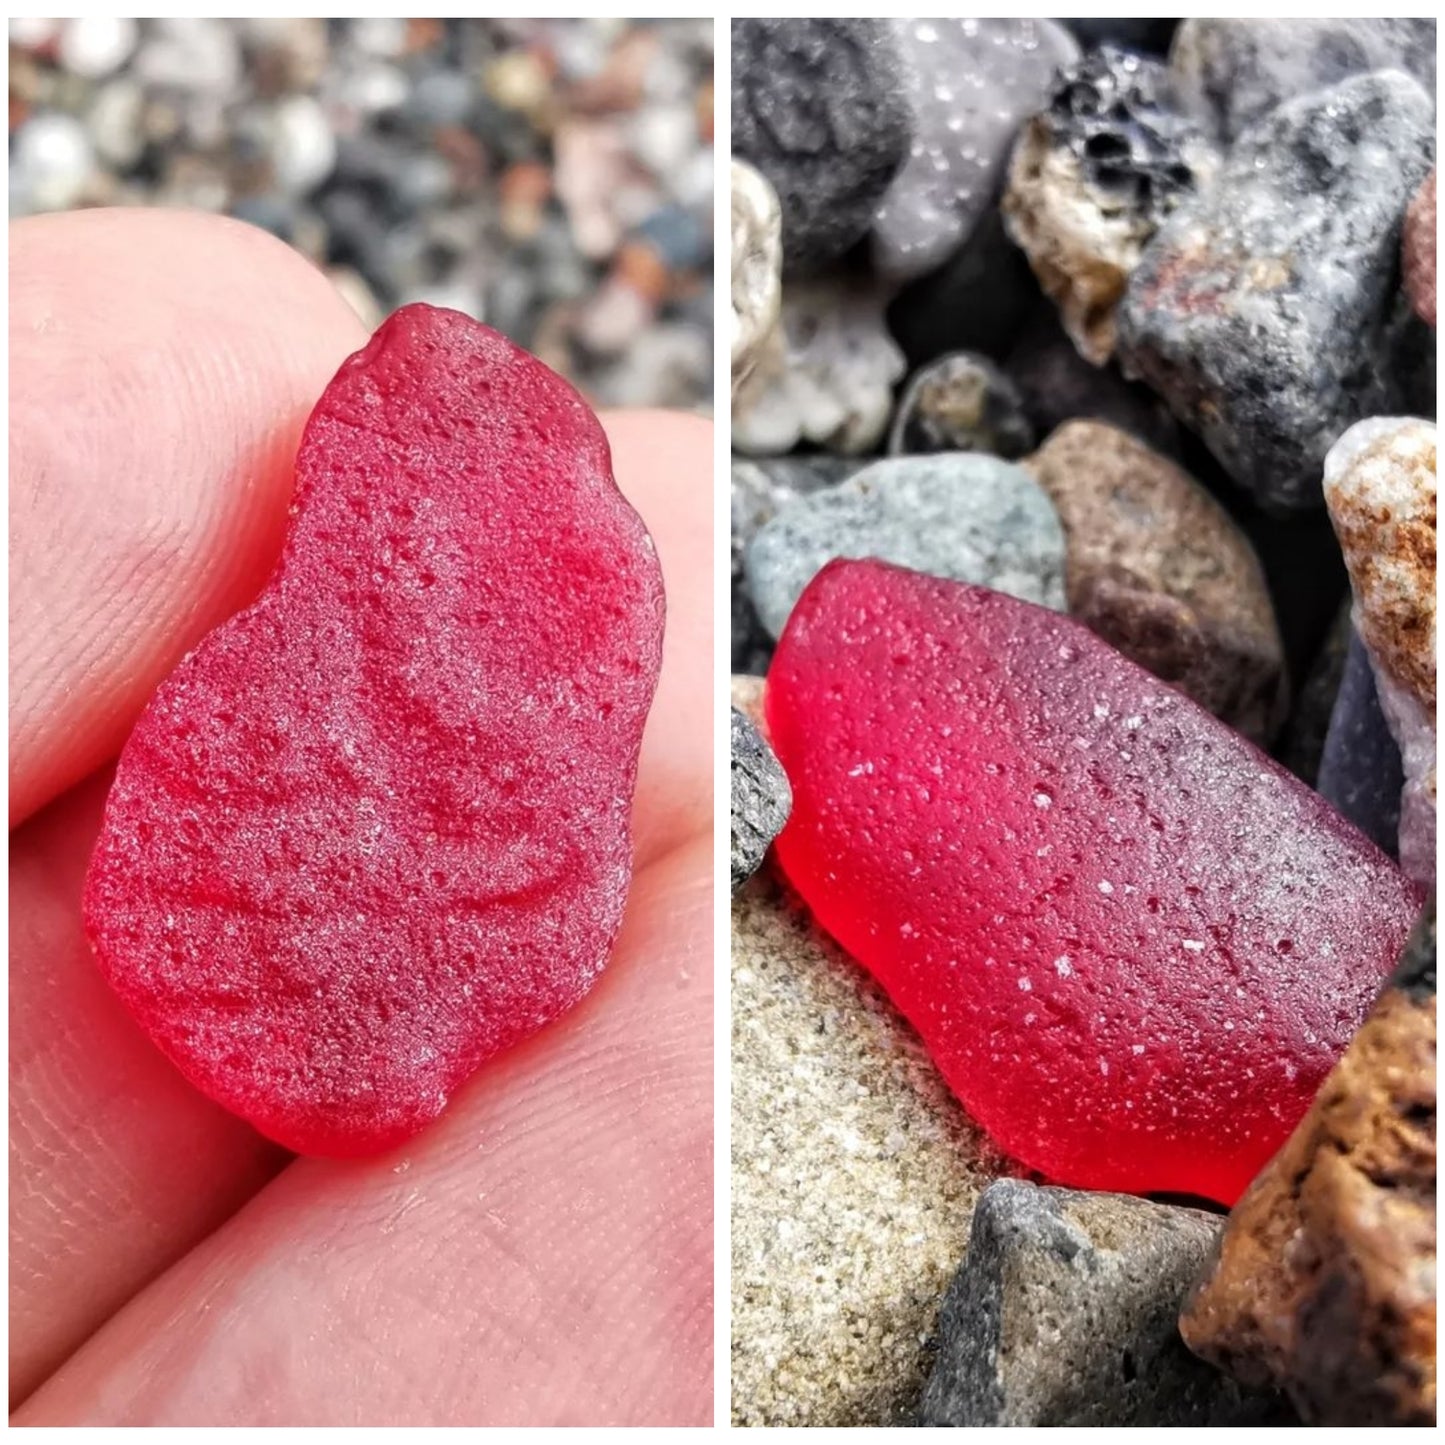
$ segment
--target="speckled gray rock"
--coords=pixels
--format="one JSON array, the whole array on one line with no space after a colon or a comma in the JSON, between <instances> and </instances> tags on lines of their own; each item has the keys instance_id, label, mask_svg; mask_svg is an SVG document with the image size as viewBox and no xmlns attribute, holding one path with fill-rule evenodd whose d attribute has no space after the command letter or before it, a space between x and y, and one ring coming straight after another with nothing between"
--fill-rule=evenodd
<instances>
[{"instance_id":1,"label":"speckled gray rock","mask_svg":"<svg viewBox=\"0 0 1445 1445\"><path fill-rule=\"evenodd\" d=\"M775 644L761 624L747 591L743 562L744 549L755 533L791 498L829 486L860 469L861 463L856 460L819 455L733 461L731 468L731 666L734 674L765 674Z\"/></svg>"},{"instance_id":2,"label":"speckled gray rock","mask_svg":"<svg viewBox=\"0 0 1445 1445\"><path fill-rule=\"evenodd\" d=\"M1436 820L1436 562L1437 542L1436 429L1433 423L1413 418L1374 417L1355 425L1333 444L1324 464L1324 493L1350 576L1356 626L1373 666L1381 708L1400 749L1405 780L1401 801L1399 856L1403 870L1425 888L1434 887Z\"/></svg>"},{"instance_id":3,"label":"speckled gray rock","mask_svg":"<svg viewBox=\"0 0 1445 1445\"><path fill-rule=\"evenodd\" d=\"M775 188L782 206L784 266L791 272L815 270L839 257L867 232L873 209L906 157L911 131L910 115L902 96L898 51L883 22L869 20L752 18L732 21L732 153L754 165Z\"/></svg>"},{"instance_id":4,"label":"speckled gray rock","mask_svg":"<svg viewBox=\"0 0 1445 1445\"><path fill-rule=\"evenodd\" d=\"M1175 1319L1190 1285L1207 1259L1222 1224L1218 1216L1123 1195L1078 1192L1005 1179L988 1187L975 1208L966 1260L947 1293L939 1323L939 1356L925 1391L920 1422L926 1426L1189 1426L1293 1423L1291 1414L1274 1393L1246 1391L1190 1354L1179 1335Z\"/></svg>"},{"instance_id":5,"label":"speckled gray rock","mask_svg":"<svg viewBox=\"0 0 1445 1445\"><path fill-rule=\"evenodd\" d=\"M913 108L912 141L907 160L882 200L873 231L873 258L881 274L898 279L919 276L944 262L966 239L979 218L992 205L1014 135L1023 120L1037 110L1047 94L1055 67L1078 58L1078 44L1061 25L1046 19L901 19L888 22L904 63L906 95Z\"/></svg>"},{"instance_id":6,"label":"speckled gray rock","mask_svg":"<svg viewBox=\"0 0 1445 1445\"><path fill-rule=\"evenodd\" d=\"M1373 672L1366 649L1352 631L1345 665L1320 760L1317 789L1336 809L1391 856L1397 856L1401 793L1404 781L1400 752L1380 706Z\"/></svg>"},{"instance_id":7,"label":"speckled gray rock","mask_svg":"<svg viewBox=\"0 0 1445 1445\"><path fill-rule=\"evenodd\" d=\"M766 628L778 638L796 601L812 577L833 558L876 558L926 573L986 586L1049 607L1063 610L1064 537L1055 508L1033 478L1017 466L982 454L941 453L933 456L892 458L873 464L831 489L791 501L757 533L744 553L749 592Z\"/></svg>"},{"instance_id":8,"label":"speckled gray rock","mask_svg":"<svg viewBox=\"0 0 1445 1445\"><path fill-rule=\"evenodd\" d=\"M1394 409L1402 380L1395 374L1389 313L1397 296L1401 223L1407 202L1431 167L1434 124L1432 103L1416 83L1400 73L1381 71L1283 105L1237 142L1213 185L1164 224L1135 270L1118 313L1119 352L1125 372L1145 379L1204 440L1229 473L1267 507L1286 509L1319 505L1323 454L1335 437L1363 416Z\"/></svg>"},{"instance_id":9,"label":"speckled gray rock","mask_svg":"<svg viewBox=\"0 0 1445 1445\"><path fill-rule=\"evenodd\" d=\"M785 824L791 808L791 791L781 765L753 723L736 708L732 708L730 728L730 843L731 885L733 894L756 872L769 846Z\"/></svg>"},{"instance_id":10,"label":"speckled gray rock","mask_svg":"<svg viewBox=\"0 0 1445 1445\"><path fill-rule=\"evenodd\" d=\"M801 906L774 881L769 864L732 902L731 1369L732 1421L737 1426L902 1425L914 1414L929 1364L928 1342L979 1191L1005 1167L961 1110L916 1035L866 973L812 926Z\"/></svg>"},{"instance_id":11,"label":"speckled gray rock","mask_svg":"<svg viewBox=\"0 0 1445 1445\"><path fill-rule=\"evenodd\" d=\"M1433 97L1436 73L1436 22L1426 19L1195 19L1184 20L1175 34L1169 58L1182 99L1227 143L1282 103L1336 84L1351 76L1379 69L1395 69L1412 74Z\"/></svg>"},{"instance_id":12,"label":"speckled gray rock","mask_svg":"<svg viewBox=\"0 0 1445 1445\"><path fill-rule=\"evenodd\" d=\"M1109 46L1091 51L1059 75L1044 109L1026 124L1013 149L1001 211L1010 235L1025 252L1044 291L1057 302L1065 328L1085 358L1099 366L1112 355L1115 337L1114 310L1147 242L1182 199L1211 180L1219 157L1194 120L1177 109L1164 65Z\"/></svg>"},{"instance_id":13,"label":"speckled gray rock","mask_svg":"<svg viewBox=\"0 0 1445 1445\"><path fill-rule=\"evenodd\" d=\"M732 443L734 450L752 455L779 456L806 442L843 455L858 455L872 450L884 435L893 409L893 387L906 370L903 355L888 334L883 320L884 294L850 277L836 276L784 284L781 309L783 353L779 370L767 374L764 384L748 384L732 399Z\"/></svg>"},{"instance_id":14,"label":"speckled gray rock","mask_svg":"<svg viewBox=\"0 0 1445 1445\"><path fill-rule=\"evenodd\" d=\"M914 455L941 452L982 452L1012 461L1031 449L1035 437L1018 388L1004 372L985 356L967 351L944 356L926 366L911 379L897 405L888 444L889 455Z\"/></svg>"},{"instance_id":15,"label":"speckled gray rock","mask_svg":"<svg viewBox=\"0 0 1445 1445\"><path fill-rule=\"evenodd\" d=\"M781 225L778 198L770 185L754 168L734 159L731 163L731 389L734 396L766 354L781 346L777 336L781 298Z\"/></svg>"}]
</instances>

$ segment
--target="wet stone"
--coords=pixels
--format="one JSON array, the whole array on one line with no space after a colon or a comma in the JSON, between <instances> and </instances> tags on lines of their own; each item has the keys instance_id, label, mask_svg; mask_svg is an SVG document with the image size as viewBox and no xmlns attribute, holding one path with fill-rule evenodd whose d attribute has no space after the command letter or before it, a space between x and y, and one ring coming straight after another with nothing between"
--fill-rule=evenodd
<instances>
[{"instance_id":1,"label":"wet stone","mask_svg":"<svg viewBox=\"0 0 1445 1445\"><path fill-rule=\"evenodd\" d=\"M1436 264L1437 224L1436 171L1433 170L1412 201L1405 220L1402 250L1402 266L1406 290L1416 314L1433 329L1436 324Z\"/></svg>"},{"instance_id":2,"label":"wet stone","mask_svg":"<svg viewBox=\"0 0 1445 1445\"><path fill-rule=\"evenodd\" d=\"M1070 612L1128 656L1263 746L1274 736L1287 708L1287 683L1282 644L1264 574L1250 544L1219 503L1183 470L1126 434L1097 422L1079 421L1063 425L1025 464L1056 505L1068 541L1067 586Z\"/></svg>"},{"instance_id":3,"label":"wet stone","mask_svg":"<svg viewBox=\"0 0 1445 1445\"><path fill-rule=\"evenodd\" d=\"M1117 1194L1084 1193L1003 1179L986 1189L975 1208L965 1262L949 1288L938 1326L938 1357L924 1394L920 1422L923 1426L1185 1426L1293 1423L1292 1412L1275 1392L1246 1390L1190 1353L1178 1335L1177 1313L1189 1286L1207 1259L1221 1225L1218 1215Z\"/></svg>"},{"instance_id":4,"label":"wet stone","mask_svg":"<svg viewBox=\"0 0 1445 1445\"><path fill-rule=\"evenodd\" d=\"M1433 903L1417 925L1392 980L1295 1132L1234 1208L1217 1252L1183 1311L1179 1325L1189 1348L1245 1384L1282 1387L1307 1423L1333 1426L1434 1425L1436 1400L1436 923Z\"/></svg>"},{"instance_id":5,"label":"wet stone","mask_svg":"<svg viewBox=\"0 0 1445 1445\"><path fill-rule=\"evenodd\" d=\"M840 257L867 232L874 208L906 157L912 122L902 96L897 48L881 20L759 19L735 19L732 24L732 154L753 164L775 188L781 202L784 261L789 272L814 271Z\"/></svg>"},{"instance_id":6,"label":"wet stone","mask_svg":"<svg viewBox=\"0 0 1445 1445\"><path fill-rule=\"evenodd\" d=\"M824 565L835 558L876 558L936 576L972 582L1057 610L1063 607L1064 536L1055 509L1034 478L1018 466L981 454L941 453L933 456L890 458L867 467L830 489L792 500L761 528L747 548L744 560L750 595L772 637L779 637L801 592Z\"/></svg>"},{"instance_id":7,"label":"wet stone","mask_svg":"<svg viewBox=\"0 0 1445 1445\"><path fill-rule=\"evenodd\" d=\"M1165 66L1110 46L1091 52L1059 75L1046 106L1028 122L1013 150L1002 208L1009 234L1025 252L1041 285L1059 306L1064 326L1084 357L1099 366L1112 354L1115 337L1114 309L1145 247L1163 220L1194 190L1209 183L1219 159L1197 124L1176 109Z\"/></svg>"},{"instance_id":8,"label":"wet stone","mask_svg":"<svg viewBox=\"0 0 1445 1445\"><path fill-rule=\"evenodd\" d=\"M1213 185L1166 221L1136 267L1118 312L1119 350L1125 374L1142 378L1200 435L1234 479L1268 508L1285 510L1319 505L1321 468L1329 442L1361 417L1394 410L1402 387L1393 351L1399 339L1387 325L1397 289L1400 227L1407 202L1430 169L1434 126L1432 102L1416 83L1400 73L1382 71L1282 105L1236 143Z\"/></svg>"}]
</instances>

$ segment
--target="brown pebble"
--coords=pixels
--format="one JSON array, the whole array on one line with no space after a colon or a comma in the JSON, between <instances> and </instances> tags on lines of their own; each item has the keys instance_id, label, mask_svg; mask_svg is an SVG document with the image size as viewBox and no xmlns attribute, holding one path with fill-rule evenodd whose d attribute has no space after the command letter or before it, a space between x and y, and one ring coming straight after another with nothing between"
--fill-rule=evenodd
<instances>
[{"instance_id":1,"label":"brown pebble","mask_svg":"<svg viewBox=\"0 0 1445 1445\"><path fill-rule=\"evenodd\" d=\"M1436 198L1436 171L1432 170L1410 204L1406 216L1403 234L1402 261L1406 291L1417 314L1434 329L1436 325L1436 255L1437 233Z\"/></svg>"},{"instance_id":2,"label":"brown pebble","mask_svg":"<svg viewBox=\"0 0 1445 1445\"><path fill-rule=\"evenodd\" d=\"M1185 1306L1179 1325L1188 1347L1248 1385L1275 1384L1286 1391L1307 1423L1337 1426L1434 1424L1436 1405L1435 915L1433 905L1417 926L1397 973L1292 1137L1235 1206L1213 1263Z\"/></svg>"},{"instance_id":3,"label":"brown pebble","mask_svg":"<svg viewBox=\"0 0 1445 1445\"><path fill-rule=\"evenodd\" d=\"M1067 539L1066 585L1069 611L1116 648L1257 742L1267 743L1278 729L1287 708L1287 683L1282 644L1262 568L1249 543L1221 506L1183 470L1127 433L1098 421L1076 420L1059 427L1022 465L1036 477L1056 505Z\"/></svg>"}]
</instances>

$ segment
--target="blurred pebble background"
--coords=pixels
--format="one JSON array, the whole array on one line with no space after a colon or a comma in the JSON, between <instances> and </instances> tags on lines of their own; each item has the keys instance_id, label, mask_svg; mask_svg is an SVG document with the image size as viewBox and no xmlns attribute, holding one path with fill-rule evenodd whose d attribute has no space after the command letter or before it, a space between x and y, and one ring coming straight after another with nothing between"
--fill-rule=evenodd
<instances>
[{"instance_id":1,"label":"blurred pebble background","mask_svg":"<svg viewBox=\"0 0 1445 1445\"><path fill-rule=\"evenodd\" d=\"M265 228L322 266L370 326L401 303L422 300L468 312L503 331L570 378L598 405L659 405L709 409L712 386L713 41L711 20L118 19L10 20L10 216L94 206L159 205L221 212Z\"/></svg>"}]
</instances>

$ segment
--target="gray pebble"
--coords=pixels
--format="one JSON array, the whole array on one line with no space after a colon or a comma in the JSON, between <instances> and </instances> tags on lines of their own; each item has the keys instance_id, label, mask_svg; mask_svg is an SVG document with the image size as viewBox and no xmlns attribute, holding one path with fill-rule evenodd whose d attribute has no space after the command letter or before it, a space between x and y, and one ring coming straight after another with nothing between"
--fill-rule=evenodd
<instances>
[{"instance_id":1,"label":"gray pebble","mask_svg":"<svg viewBox=\"0 0 1445 1445\"><path fill-rule=\"evenodd\" d=\"M888 445L889 455L914 455L941 452L981 452L1011 460L1022 456L1032 449L1035 437L1018 388L990 359L977 353L961 352L939 358L918 372L908 384L897 407Z\"/></svg>"},{"instance_id":2,"label":"gray pebble","mask_svg":"<svg viewBox=\"0 0 1445 1445\"><path fill-rule=\"evenodd\" d=\"M949 1288L939 1321L937 1361L922 1398L923 1426L1185 1426L1295 1423L1287 1406L1273 1393L1247 1391L1190 1353L1178 1333L1177 1316L1188 1289L1208 1259L1223 1220L1208 1213L1116 1194L1078 1192L1010 1179L990 1184L975 1208L965 1262Z\"/></svg>"},{"instance_id":3,"label":"gray pebble","mask_svg":"<svg viewBox=\"0 0 1445 1445\"><path fill-rule=\"evenodd\" d=\"M1134 272L1118 312L1120 357L1125 373L1143 378L1197 431L1230 474L1265 506L1279 511L1320 505L1323 456L1333 440L1360 418L1402 409L1385 326L1398 291L1401 222L1409 200L1432 166L1434 105L1414 81L1397 72L1378 72L1283 105L1236 143L1213 185L1165 222Z\"/></svg>"},{"instance_id":4,"label":"gray pebble","mask_svg":"<svg viewBox=\"0 0 1445 1445\"><path fill-rule=\"evenodd\" d=\"M903 59L913 140L906 162L884 196L875 222L872 249L875 265L885 276L899 280L919 276L942 264L965 241L980 218L992 207L1012 142L1020 125L1046 99L1056 67L1073 61L1079 54L1077 43L1062 26L1048 19L899 19L888 22Z\"/></svg>"},{"instance_id":5,"label":"gray pebble","mask_svg":"<svg viewBox=\"0 0 1445 1445\"><path fill-rule=\"evenodd\" d=\"M1326 736L1318 776L1318 790L1338 811L1391 856L1398 856L1400 807L1404 776L1400 752L1381 708L1369 656L1358 635L1352 630L1343 674Z\"/></svg>"},{"instance_id":6,"label":"gray pebble","mask_svg":"<svg viewBox=\"0 0 1445 1445\"><path fill-rule=\"evenodd\" d=\"M866 20L796 19L739 19L732 22L732 154L752 164L772 185L781 202L784 266L787 271L814 270L842 256L868 229L873 209L905 158L910 136L909 112L904 102L896 47L881 21Z\"/></svg>"},{"instance_id":7,"label":"gray pebble","mask_svg":"<svg viewBox=\"0 0 1445 1445\"><path fill-rule=\"evenodd\" d=\"M1282 103L1336 84L1348 77L1375 70L1396 69L1413 75L1433 97L1436 72L1436 24L1431 19L1184 19L1170 49L1170 63L1180 95L1222 141L1229 142Z\"/></svg>"},{"instance_id":8,"label":"gray pebble","mask_svg":"<svg viewBox=\"0 0 1445 1445\"><path fill-rule=\"evenodd\" d=\"M734 894L759 867L770 844L786 822L792 803L790 786L780 764L752 722L736 708L731 709L731 831L730 835L731 889Z\"/></svg>"},{"instance_id":9,"label":"gray pebble","mask_svg":"<svg viewBox=\"0 0 1445 1445\"><path fill-rule=\"evenodd\" d=\"M776 639L809 580L834 558L875 558L934 575L985 586L1058 610L1063 610L1064 535L1053 505L1035 481L1019 467L984 454L942 453L930 456L893 458L874 463L833 488L791 500L759 531L745 550L744 562L749 593L765 627Z\"/></svg>"}]
</instances>

